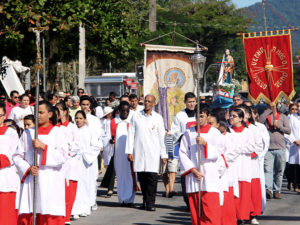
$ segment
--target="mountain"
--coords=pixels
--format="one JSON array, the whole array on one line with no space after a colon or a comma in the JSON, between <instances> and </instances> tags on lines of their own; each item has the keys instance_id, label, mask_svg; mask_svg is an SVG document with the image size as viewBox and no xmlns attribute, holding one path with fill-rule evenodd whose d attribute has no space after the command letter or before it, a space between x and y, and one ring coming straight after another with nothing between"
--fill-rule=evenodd
<instances>
[{"instance_id":1,"label":"mountain","mask_svg":"<svg viewBox=\"0 0 300 225\"><path fill-rule=\"evenodd\" d=\"M289 28L288 23L294 27L299 29L296 33L297 41L298 46L300 47L300 20L299 22L300 14L300 0L265 0L272 8L272 9L265 4L266 18L267 26L268 30L287 29ZM254 17L253 22L249 26L249 31L264 31L263 9L261 8L258 12L256 16ZM252 5L243 9L249 16L249 19L256 11L261 3L256 3ZM293 56L296 52L296 51L294 38L292 33ZM286 23L274 12L277 12L287 23Z\"/></svg>"}]
</instances>

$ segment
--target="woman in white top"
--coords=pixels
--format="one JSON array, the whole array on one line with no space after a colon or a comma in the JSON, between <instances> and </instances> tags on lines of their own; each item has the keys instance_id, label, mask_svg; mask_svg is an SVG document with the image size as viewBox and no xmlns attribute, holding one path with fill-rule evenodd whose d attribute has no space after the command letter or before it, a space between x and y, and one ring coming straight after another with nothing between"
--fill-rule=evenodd
<instances>
[{"instance_id":1,"label":"woman in white top","mask_svg":"<svg viewBox=\"0 0 300 225\"><path fill-rule=\"evenodd\" d=\"M17 124L20 128L24 129L24 117L31 114L35 114L34 113L33 107L29 105L30 101L29 96L25 94L24 94L20 96L20 105L13 108L10 113L8 119L13 119Z\"/></svg>"}]
</instances>

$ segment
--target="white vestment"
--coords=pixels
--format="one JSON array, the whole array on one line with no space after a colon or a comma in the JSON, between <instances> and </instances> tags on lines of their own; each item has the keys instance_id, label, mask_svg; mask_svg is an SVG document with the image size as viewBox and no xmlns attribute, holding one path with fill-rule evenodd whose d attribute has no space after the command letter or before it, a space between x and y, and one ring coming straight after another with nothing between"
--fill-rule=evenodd
<instances>
[{"instance_id":1,"label":"white vestment","mask_svg":"<svg viewBox=\"0 0 300 225\"><path fill-rule=\"evenodd\" d=\"M136 193L134 188L131 168L130 167L130 163L126 154L125 153L126 142L128 130L129 120L121 120L119 116L114 119L117 126L116 130L115 145L114 166L117 178L117 188L118 198L120 203L134 203L135 193Z\"/></svg>"},{"instance_id":2,"label":"white vestment","mask_svg":"<svg viewBox=\"0 0 300 225\"><path fill-rule=\"evenodd\" d=\"M165 138L165 131L162 116L155 112L153 110L150 115L146 115L144 111L140 111L140 112L133 114L130 123L126 144L126 149L125 154L134 154L134 172L151 172L158 173L160 168L160 158L168 158L166 151L164 140Z\"/></svg>"},{"instance_id":3,"label":"white vestment","mask_svg":"<svg viewBox=\"0 0 300 225\"><path fill-rule=\"evenodd\" d=\"M299 155L300 147L293 142L299 140L300 140L300 115L299 117L297 113L292 115L291 114L290 118L291 134L289 135L289 139L291 143L290 148L289 163L292 164L300 164L300 159L299 161L300 153Z\"/></svg>"},{"instance_id":4,"label":"white vestment","mask_svg":"<svg viewBox=\"0 0 300 225\"><path fill-rule=\"evenodd\" d=\"M63 170L63 165L66 160L67 147L64 134L62 133L60 127L49 125L47 128L39 127L39 133L43 130L43 134L38 135L38 139L46 145L46 149L43 151L38 149L37 160L39 167L39 173L37 177L36 202L36 212L44 215L65 216L65 174ZM34 165L34 150L32 144L32 139L34 139L34 129L30 128L25 130L22 135L16 152L13 157L16 166L22 183L21 188L20 197L19 214L33 213L33 177L29 172L30 167Z\"/></svg>"},{"instance_id":5,"label":"white vestment","mask_svg":"<svg viewBox=\"0 0 300 225\"><path fill-rule=\"evenodd\" d=\"M110 145L111 133L110 127L111 121L110 119L108 120L104 118L101 120L102 128L102 133L103 151L103 164L104 166L108 166L111 158L113 155L113 149L111 143Z\"/></svg>"},{"instance_id":6,"label":"white vestment","mask_svg":"<svg viewBox=\"0 0 300 225\"><path fill-rule=\"evenodd\" d=\"M95 202L95 198L94 191L95 185L97 185L94 174L89 170L93 165L93 163L97 157L100 151L100 145L97 136L86 126L82 126L84 127L79 128L80 146L79 161L78 165L79 169L79 179L78 183L76 196L72 211L72 215L85 213L89 215L91 212L91 204Z\"/></svg>"}]
</instances>

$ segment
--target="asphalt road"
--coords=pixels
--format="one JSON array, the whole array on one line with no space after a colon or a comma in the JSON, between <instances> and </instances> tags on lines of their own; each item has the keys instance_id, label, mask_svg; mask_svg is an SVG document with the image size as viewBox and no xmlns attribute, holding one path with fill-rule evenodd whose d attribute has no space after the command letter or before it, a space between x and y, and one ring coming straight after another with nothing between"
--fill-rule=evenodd
<instances>
[{"instance_id":1,"label":"asphalt road","mask_svg":"<svg viewBox=\"0 0 300 225\"><path fill-rule=\"evenodd\" d=\"M158 186L158 191L156 201L156 212L150 212L133 208L125 208L120 206L116 193L110 198L105 198L106 190L102 188L98 190L98 196L97 200L98 204L98 210L92 212L92 215L75 221L71 221L73 225L131 225L151 225L172 224L191 225L190 215L186 208L181 196L175 196L172 198L166 198L162 196L164 189L161 179ZM263 216L259 217L260 225L300 225L300 196L293 192L287 191L285 183L284 185L282 195L283 199L281 200L272 199L267 202L267 206ZM181 194L180 178L177 177L175 188ZM140 204L142 201L141 193L137 193L135 201L136 204Z\"/></svg>"}]
</instances>

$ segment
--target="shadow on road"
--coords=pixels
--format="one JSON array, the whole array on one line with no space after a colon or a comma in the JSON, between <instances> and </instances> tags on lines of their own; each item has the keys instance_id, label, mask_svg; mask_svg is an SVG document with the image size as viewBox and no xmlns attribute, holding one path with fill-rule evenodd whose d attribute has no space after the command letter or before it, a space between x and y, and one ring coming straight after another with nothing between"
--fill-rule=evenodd
<instances>
[{"instance_id":1,"label":"shadow on road","mask_svg":"<svg viewBox=\"0 0 300 225\"><path fill-rule=\"evenodd\" d=\"M263 216L259 217L259 220L263 220L276 221L300 221L300 217L292 216Z\"/></svg>"}]
</instances>

